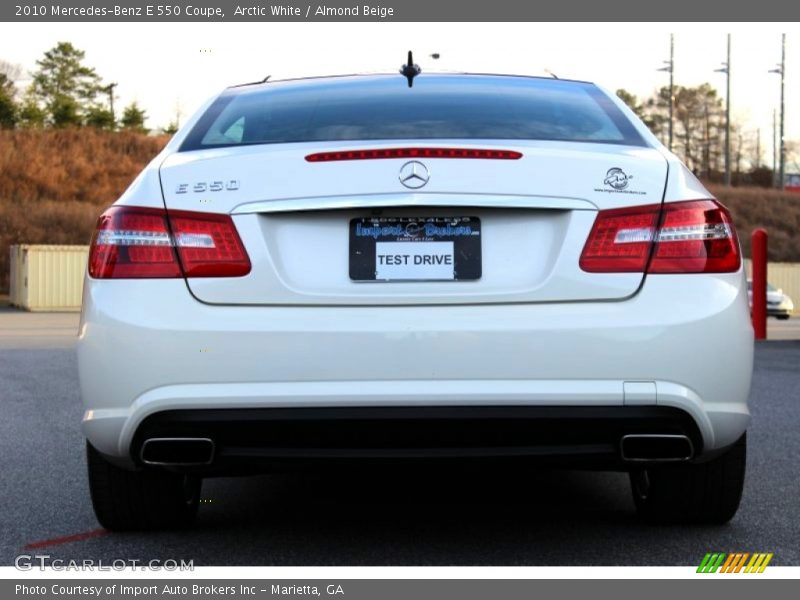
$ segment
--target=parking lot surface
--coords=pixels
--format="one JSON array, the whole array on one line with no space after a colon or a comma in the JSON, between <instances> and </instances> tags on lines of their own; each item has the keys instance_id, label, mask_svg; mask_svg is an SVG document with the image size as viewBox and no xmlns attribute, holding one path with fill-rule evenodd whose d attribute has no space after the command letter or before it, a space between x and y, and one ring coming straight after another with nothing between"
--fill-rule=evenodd
<instances>
[{"instance_id":1,"label":"parking lot surface","mask_svg":"<svg viewBox=\"0 0 800 600\"><path fill-rule=\"evenodd\" d=\"M199 565L695 565L710 551L774 552L774 565L800 565L800 480L795 461L800 452L800 342L782 341L757 343L746 488L741 508L732 522L720 527L646 526L636 518L625 474L596 472L534 471L513 474L477 472L375 472L360 475L335 472L206 480L197 525L190 531L114 534L100 530L91 510L86 481L74 345L78 317L74 314L27 314L0 308L0 450L3 463L0 522L0 564L13 564L16 555L39 553L62 559L128 560L185 559ZM795 331L797 321L778 323L770 320L770 334Z\"/></svg>"}]
</instances>

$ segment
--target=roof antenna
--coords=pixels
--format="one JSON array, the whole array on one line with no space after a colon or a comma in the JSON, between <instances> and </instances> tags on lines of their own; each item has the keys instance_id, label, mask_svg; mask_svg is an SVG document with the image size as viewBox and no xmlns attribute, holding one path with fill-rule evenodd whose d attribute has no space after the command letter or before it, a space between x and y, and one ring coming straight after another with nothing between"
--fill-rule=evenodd
<instances>
[{"instance_id":1,"label":"roof antenna","mask_svg":"<svg viewBox=\"0 0 800 600\"><path fill-rule=\"evenodd\" d=\"M421 69L418 65L413 63L412 51L408 51L408 57L407 64L402 65L400 72L403 76L407 78L408 82L408 86L410 89L413 85L413 79L421 73Z\"/></svg>"}]
</instances>

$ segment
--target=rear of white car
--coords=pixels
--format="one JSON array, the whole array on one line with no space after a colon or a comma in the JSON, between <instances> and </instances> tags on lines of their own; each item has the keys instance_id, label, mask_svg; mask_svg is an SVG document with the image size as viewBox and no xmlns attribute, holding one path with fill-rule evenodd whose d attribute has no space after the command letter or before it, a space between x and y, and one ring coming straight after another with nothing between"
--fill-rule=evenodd
<instances>
[{"instance_id":1,"label":"rear of white car","mask_svg":"<svg viewBox=\"0 0 800 600\"><path fill-rule=\"evenodd\" d=\"M518 459L514 465L543 462L630 470L637 507L650 519L724 522L734 515L741 495L752 359L752 333L738 241L728 213L617 99L590 83L504 76L420 75L410 88L402 77L390 75L299 80L230 88L187 124L97 224L86 282L78 350L93 502L102 525L114 529L179 526L192 521L202 476L290 468L313 461Z\"/></svg>"}]
</instances>

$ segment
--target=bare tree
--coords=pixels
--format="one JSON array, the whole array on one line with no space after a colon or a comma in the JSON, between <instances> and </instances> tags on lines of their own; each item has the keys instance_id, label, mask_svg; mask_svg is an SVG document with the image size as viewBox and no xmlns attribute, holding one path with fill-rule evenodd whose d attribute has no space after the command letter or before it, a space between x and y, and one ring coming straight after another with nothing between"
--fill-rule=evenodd
<instances>
[{"instance_id":1,"label":"bare tree","mask_svg":"<svg viewBox=\"0 0 800 600\"><path fill-rule=\"evenodd\" d=\"M723 103L716 90L709 83L694 87L674 86L673 118L674 124L673 151L680 156L690 169L697 174L709 177L718 172L723 150L723 140L725 127ZM643 120L655 135L665 143L668 135L670 92L669 87L662 87L651 97L641 102L623 90L617 92L626 102L632 99L636 104L634 110L641 114Z\"/></svg>"},{"instance_id":2,"label":"bare tree","mask_svg":"<svg viewBox=\"0 0 800 600\"><path fill-rule=\"evenodd\" d=\"M0 74L4 75L10 81L15 84L21 80L24 72L20 65L0 59Z\"/></svg>"}]
</instances>

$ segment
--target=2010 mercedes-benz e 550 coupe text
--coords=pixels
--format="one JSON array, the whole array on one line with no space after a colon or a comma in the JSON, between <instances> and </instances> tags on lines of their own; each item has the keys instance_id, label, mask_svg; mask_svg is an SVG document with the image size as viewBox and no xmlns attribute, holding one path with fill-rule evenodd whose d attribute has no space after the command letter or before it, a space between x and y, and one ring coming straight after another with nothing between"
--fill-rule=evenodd
<instances>
[{"instance_id":1,"label":"2010 mercedes-benz e 550 coupe text","mask_svg":"<svg viewBox=\"0 0 800 600\"><path fill-rule=\"evenodd\" d=\"M369 458L418 464L499 460L522 470L540 462L629 471L637 508L648 520L726 522L737 510L743 485L753 338L739 244L729 213L614 95L591 83L516 76L433 74L403 77L389 74L278 81L227 88L197 113L98 221L89 258L78 350L91 494L98 521L108 529L179 527L192 522L203 477Z\"/></svg>"}]
</instances>

